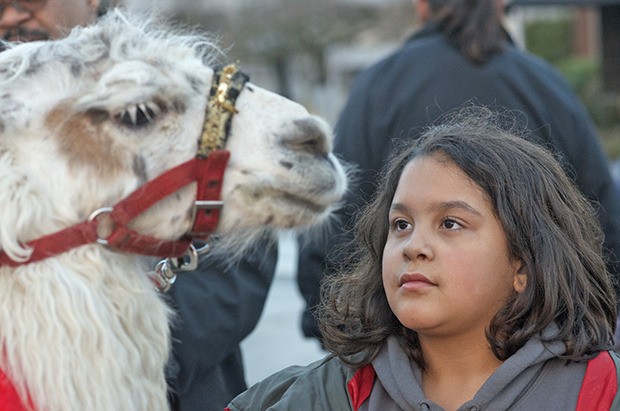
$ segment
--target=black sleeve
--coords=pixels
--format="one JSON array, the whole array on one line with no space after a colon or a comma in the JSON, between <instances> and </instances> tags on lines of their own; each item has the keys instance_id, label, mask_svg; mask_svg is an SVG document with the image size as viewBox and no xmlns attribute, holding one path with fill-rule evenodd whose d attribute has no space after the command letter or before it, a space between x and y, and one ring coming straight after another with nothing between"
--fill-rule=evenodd
<instances>
[{"instance_id":1,"label":"black sleeve","mask_svg":"<svg viewBox=\"0 0 620 411\"><path fill-rule=\"evenodd\" d=\"M170 302L176 314L172 321L172 356L169 373L169 380L176 391L180 393L196 391L195 386L215 387L221 385L223 381L196 381L205 378L200 376L217 375L222 373L222 362L233 360L240 362L239 344L255 327L261 315L275 271L277 259L277 245L263 245L234 265L224 262L201 257L197 270L180 274L169 293ZM228 366L225 370L228 385L245 386L242 364L237 364L234 370ZM230 389L234 391L232 387L224 387L220 390ZM202 393L208 399L209 393Z\"/></svg>"}]
</instances>

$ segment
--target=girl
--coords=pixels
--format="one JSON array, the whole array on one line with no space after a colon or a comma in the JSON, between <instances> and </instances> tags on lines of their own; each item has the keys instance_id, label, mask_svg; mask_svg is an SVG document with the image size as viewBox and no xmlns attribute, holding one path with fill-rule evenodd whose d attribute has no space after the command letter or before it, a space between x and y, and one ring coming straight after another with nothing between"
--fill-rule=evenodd
<instances>
[{"instance_id":1,"label":"girl","mask_svg":"<svg viewBox=\"0 0 620 411\"><path fill-rule=\"evenodd\" d=\"M373 201L364 209L356 225L356 250L340 272L324 284L320 323L324 345L333 355L307 367L289 367L251 388L232 402L229 410L352 410L373 411L408 410L609 410L617 393L616 356L611 351L616 316L614 291L602 255L602 235L593 210L549 152L499 126L504 119L483 108L469 108L445 124L430 128L421 138L402 147L389 164Z\"/></svg>"}]
</instances>

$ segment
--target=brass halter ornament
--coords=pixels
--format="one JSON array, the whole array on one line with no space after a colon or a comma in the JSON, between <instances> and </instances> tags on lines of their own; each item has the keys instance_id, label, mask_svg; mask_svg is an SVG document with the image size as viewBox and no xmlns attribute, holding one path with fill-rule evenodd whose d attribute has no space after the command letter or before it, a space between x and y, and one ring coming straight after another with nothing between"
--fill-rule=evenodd
<instances>
[{"instance_id":1,"label":"brass halter ornament","mask_svg":"<svg viewBox=\"0 0 620 411\"><path fill-rule=\"evenodd\" d=\"M156 269L154 281L160 290L165 291L174 280L173 270L193 270L197 263L197 252L191 245L193 239L207 240L217 227L220 212L223 205L220 196L224 173L230 154L224 147L229 134L232 117L236 113L235 102L249 78L233 64L215 70L211 86L202 133L199 139L195 158L181 164L149 181L112 207L106 206L94 211L87 220L26 243L33 251L26 261L13 261L4 251L0 250L0 267L7 266L15 267L39 261L54 256L83 245L97 243L114 250L144 255L163 257L173 267L169 269ZM192 229L179 240L167 241L140 234L129 228L128 224L136 217L153 205L183 187L193 182L197 182L197 192L194 207L194 220ZM111 233L104 238L99 234L98 225L101 216L106 216L112 227Z\"/></svg>"},{"instance_id":2,"label":"brass halter ornament","mask_svg":"<svg viewBox=\"0 0 620 411\"><path fill-rule=\"evenodd\" d=\"M236 100L249 77L238 69L235 65L227 65L220 69L216 69L212 83L210 94L206 109L207 115L205 119L197 153L197 156L205 158L213 151L217 149L223 149L229 133L232 116L238 112L235 106Z\"/></svg>"}]
</instances>

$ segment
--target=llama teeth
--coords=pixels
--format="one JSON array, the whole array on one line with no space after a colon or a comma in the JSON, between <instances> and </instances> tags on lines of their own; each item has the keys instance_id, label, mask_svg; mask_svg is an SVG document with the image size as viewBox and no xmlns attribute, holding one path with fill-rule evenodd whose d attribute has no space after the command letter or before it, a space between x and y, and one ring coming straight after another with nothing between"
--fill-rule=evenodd
<instances>
[{"instance_id":1,"label":"llama teeth","mask_svg":"<svg viewBox=\"0 0 620 411\"><path fill-rule=\"evenodd\" d=\"M137 106L134 105L127 108L127 112L129 115L133 124L136 125L137 125Z\"/></svg>"},{"instance_id":2,"label":"llama teeth","mask_svg":"<svg viewBox=\"0 0 620 411\"><path fill-rule=\"evenodd\" d=\"M146 107L155 115L157 115L161 114L162 110L157 103L151 101L146 103Z\"/></svg>"}]
</instances>

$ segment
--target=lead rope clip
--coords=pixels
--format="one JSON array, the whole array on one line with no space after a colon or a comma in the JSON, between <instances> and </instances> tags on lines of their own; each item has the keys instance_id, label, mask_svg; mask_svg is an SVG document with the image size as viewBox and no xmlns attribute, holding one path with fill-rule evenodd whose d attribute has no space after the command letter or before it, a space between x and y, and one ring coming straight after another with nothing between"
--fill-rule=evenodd
<instances>
[{"instance_id":1,"label":"lead rope clip","mask_svg":"<svg viewBox=\"0 0 620 411\"><path fill-rule=\"evenodd\" d=\"M192 243L183 257L173 258L166 258L159 261L155 266L154 270L147 273L147 275L155 285L158 290L163 293L168 292L176 280L178 272L191 271L195 270L198 265L198 255L208 252L208 245L206 245L197 250Z\"/></svg>"}]
</instances>

